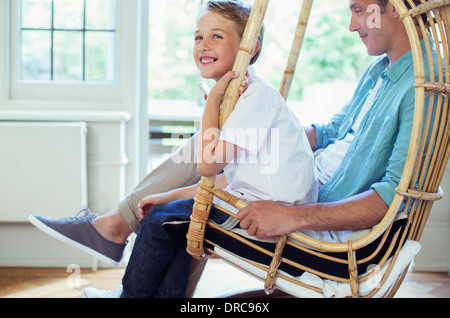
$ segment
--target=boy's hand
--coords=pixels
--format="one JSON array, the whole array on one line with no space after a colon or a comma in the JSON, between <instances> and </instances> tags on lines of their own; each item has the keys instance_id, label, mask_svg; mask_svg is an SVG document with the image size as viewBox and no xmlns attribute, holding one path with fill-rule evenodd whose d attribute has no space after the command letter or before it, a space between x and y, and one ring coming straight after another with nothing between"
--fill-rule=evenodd
<instances>
[{"instance_id":1,"label":"boy's hand","mask_svg":"<svg viewBox=\"0 0 450 318\"><path fill-rule=\"evenodd\" d=\"M239 72L229 71L220 79L212 89L208 98L209 99L215 99L217 100L219 106L222 102L228 85L231 80L236 78L239 76Z\"/></svg>"},{"instance_id":2,"label":"boy's hand","mask_svg":"<svg viewBox=\"0 0 450 318\"><path fill-rule=\"evenodd\" d=\"M148 213L150 211L155 207L169 202L171 200L168 200L167 196L162 194L158 194L154 195L150 195L144 198L138 205L139 212L141 220L142 219L144 219Z\"/></svg>"},{"instance_id":3,"label":"boy's hand","mask_svg":"<svg viewBox=\"0 0 450 318\"><path fill-rule=\"evenodd\" d=\"M248 86L247 77L249 77L250 76L247 70L246 77L241 81L239 89L239 94L241 97L246 90L247 90ZM208 96L209 95L204 95L204 99L207 100Z\"/></svg>"},{"instance_id":4,"label":"boy's hand","mask_svg":"<svg viewBox=\"0 0 450 318\"><path fill-rule=\"evenodd\" d=\"M250 75L248 71L247 70L246 77L241 81L239 89L239 94L241 97L246 90L247 90L248 86L247 77L251 76Z\"/></svg>"}]
</instances>

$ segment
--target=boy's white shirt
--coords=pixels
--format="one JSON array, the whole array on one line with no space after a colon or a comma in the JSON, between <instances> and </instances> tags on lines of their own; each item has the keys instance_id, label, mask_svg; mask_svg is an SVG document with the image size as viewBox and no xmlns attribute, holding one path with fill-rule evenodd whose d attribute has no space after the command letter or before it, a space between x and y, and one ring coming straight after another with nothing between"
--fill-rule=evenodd
<instances>
[{"instance_id":1,"label":"boy's white shirt","mask_svg":"<svg viewBox=\"0 0 450 318\"><path fill-rule=\"evenodd\" d=\"M228 185L226 190L246 202L258 200L271 200L287 205L296 205L316 202L318 194L318 182L314 170L314 156L301 123L288 107L278 90L257 76L253 67L249 67L248 87L244 94L239 98L234 110L228 118L222 129L219 139L233 144L243 149L238 155L237 162L232 161L223 169ZM232 211L237 212L235 208L215 198L213 202ZM231 221L224 224L224 228L231 228L236 225L237 221Z\"/></svg>"}]
</instances>

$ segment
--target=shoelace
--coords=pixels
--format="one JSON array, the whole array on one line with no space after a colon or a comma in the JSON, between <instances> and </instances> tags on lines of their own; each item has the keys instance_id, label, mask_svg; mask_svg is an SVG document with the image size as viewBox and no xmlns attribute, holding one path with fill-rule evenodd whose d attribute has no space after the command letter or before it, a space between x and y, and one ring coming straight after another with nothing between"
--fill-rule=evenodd
<instances>
[{"instance_id":1,"label":"shoelace","mask_svg":"<svg viewBox=\"0 0 450 318\"><path fill-rule=\"evenodd\" d=\"M92 213L91 212L89 208L85 208L81 210L74 216L77 217L81 217L94 218L98 217L98 214ZM79 215L82 214L84 215Z\"/></svg>"}]
</instances>

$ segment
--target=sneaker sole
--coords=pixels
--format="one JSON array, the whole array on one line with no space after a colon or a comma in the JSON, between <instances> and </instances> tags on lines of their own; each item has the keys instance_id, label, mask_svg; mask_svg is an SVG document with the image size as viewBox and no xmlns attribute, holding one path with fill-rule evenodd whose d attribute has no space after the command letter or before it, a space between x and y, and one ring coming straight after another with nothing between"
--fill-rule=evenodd
<instances>
[{"instance_id":1,"label":"sneaker sole","mask_svg":"<svg viewBox=\"0 0 450 318\"><path fill-rule=\"evenodd\" d=\"M103 299L112 298L120 298L122 292L122 288L116 288L112 290L107 290L99 289L91 287L86 287L82 289L81 293L80 298L92 298L90 299L97 298L105 298Z\"/></svg>"},{"instance_id":2,"label":"sneaker sole","mask_svg":"<svg viewBox=\"0 0 450 318\"><path fill-rule=\"evenodd\" d=\"M62 242L77 248L84 252L89 254L99 260L107 264L112 266L117 267L120 263L92 249L69 238L54 230L43 223L36 218L32 214L27 218L33 225L45 233L58 240Z\"/></svg>"}]
</instances>

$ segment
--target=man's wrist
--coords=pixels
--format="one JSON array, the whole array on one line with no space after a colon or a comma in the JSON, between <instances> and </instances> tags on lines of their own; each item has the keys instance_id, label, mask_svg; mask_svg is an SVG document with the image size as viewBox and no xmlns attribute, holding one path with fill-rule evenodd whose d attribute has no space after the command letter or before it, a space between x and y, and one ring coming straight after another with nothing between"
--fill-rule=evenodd
<instances>
[{"instance_id":1,"label":"man's wrist","mask_svg":"<svg viewBox=\"0 0 450 318\"><path fill-rule=\"evenodd\" d=\"M313 222L313 218L310 216L313 216L315 212L313 211L317 211L317 204L306 204L304 205L294 206L293 215L294 221L295 227L296 225L296 230L302 230L313 229L314 227Z\"/></svg>"}]
</instances>

